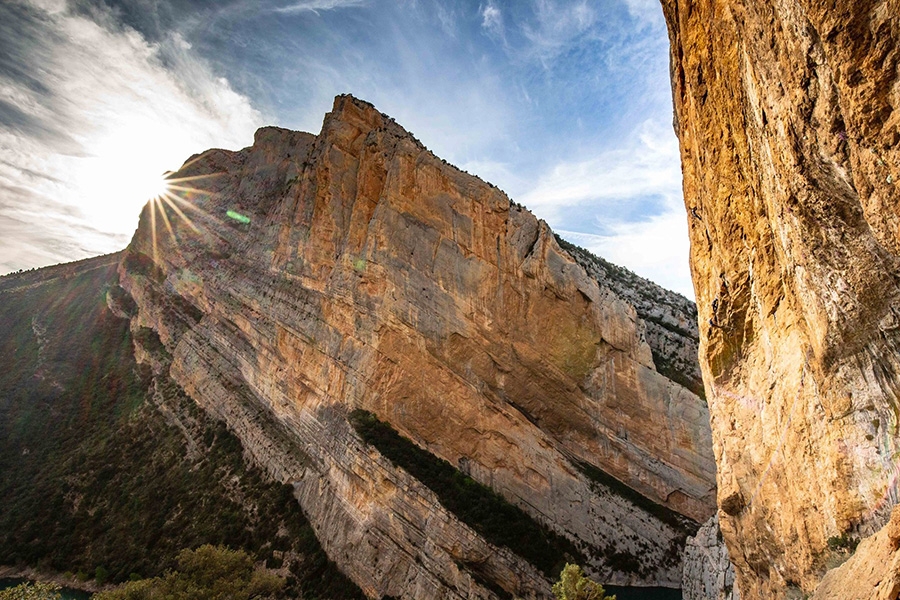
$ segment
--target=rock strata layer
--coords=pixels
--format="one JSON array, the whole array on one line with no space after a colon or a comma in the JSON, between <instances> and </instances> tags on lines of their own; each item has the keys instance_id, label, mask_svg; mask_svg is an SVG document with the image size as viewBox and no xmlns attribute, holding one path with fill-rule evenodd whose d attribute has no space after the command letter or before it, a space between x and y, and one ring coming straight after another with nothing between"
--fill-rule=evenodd
<instances>
[{"instance_id":1,"label":"rock strata layer","mask_svg":"<svg viewBox=\"0 0 900 600\"><path fill-rule=\"evenodd\" d=\"M672 357L684 354L674 335L653 337L633 304L586 272L557 242L549 228L492 186L437 159L404 129L366 103L341 95L317 136L273 128L260 129L252 147L238 152L211 150L190 160L174 178L203 192L179 192L179 198L147 204L120 270L121 284L138 306L131 327L153 329L172 357L171 375L199 405L225 420L255 460L280 480L290 482L329 556L371 597L440 598L546 597L551 586L547 577L508 548L495 547L440 504L437 495L364 443L347 421L351 410L368 410L410 440L501 495L538 522L572 541L590 573L608 583L681 586L681 552L686 535L713 513L715 491L707 408L695 393L657 371L649 338ZM688 320L680 315L657 315L661 322ZM690 305L659 289L671 304Z\"/></svg>"},{"instance_id":2,"label":"rock strata layer","mask_svg":"<svg viewBox=\"0 0 900 600\"><path fill-rule=\"evenodd\" d=\"M900 145L900 4L896 0L819 2L808 0L725 1L719 0L662 0L669 29L676 128L680 141L691 243L691 263L699 312L701 365L711 412L723 533L736 567L739 586L745 598L779 598L813 592L829 565L829 540L859 539L880 529L897 502L900 398L900 229L898 225Z\"/></svg>"}]
</instances>

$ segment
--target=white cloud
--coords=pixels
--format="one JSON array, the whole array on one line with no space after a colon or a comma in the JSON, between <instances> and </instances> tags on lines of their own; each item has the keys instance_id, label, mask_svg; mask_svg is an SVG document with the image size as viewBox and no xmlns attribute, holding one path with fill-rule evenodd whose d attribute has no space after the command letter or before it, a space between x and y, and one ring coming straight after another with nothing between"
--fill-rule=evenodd
<instances>
[{"instance_id":1,"label":"white cloud","mask_svg":"<svg viewBox=\"0 0 900 600\"><path fill-rule=\"evenodd\" d=\"M670 128L662 126L654 120L646 120L636 131L631 138L613 148L582 160L559 163L539 178L533 188L521 197L521 201L530 207L548 212L587 203L600 204L620 201L624 199L657 195L666 197L669 201L681 198L681 178L678 143Z\"/></svg>"},{"instance_id":2,"label":"white cloud","mask_svg":"<svg viewBox=\"0 0 900 600\"><path fill-rule=\"evenodd\" d=\"M327 11L342 8L361 6L366 4L368 0L301 0L292 4L274 9L275 12L286 13L312 12L318 14L319 11Z\"/></svg>"},{"instance_id":3,"label":"white cloud","mask_svg":"<svg viewBox=\"0 0 900 600\"><path fill-rule=\"evenodd\" d=\"M10 59L34 79L25 82L8 75L0 78L0 97L14 107L17 117L0 123L0 273L32 265L64 261L121 249L133 232L141 205L147 200L146 190L155 185L164 171L176 169L190 155L210 147L240 148L251 143L253 132L264 121L248 100L193 55L187 41L176 36L160 44L150 44L136 31L116 25L108 12L94 15L95 20L64 10L44 11L37 2L24 4L31 17L19 24L23 31L18 55Z\"/></svg>"},{"instance_id":4,"label":"white cloud","mask_svg":"<svg viewBox=\"0 0 900 600\"><path fill-rule=\"evenodd\" d=\"M501 10L492 3L489 3L481 9L480 13L482 17L482 27L492 33L499 36L503 36L503 23Z\"/></svg>"},{"instance_id":5,"label":"white cloud","mask_svg":"<svg viewBox=\"0 0 900 600\"><path fill-rule=\"evenodd\" d=\"M557 232L569 241L585 248L617 265L623 266L643 277L693 300L694 292L689 270L689 242L685 210L667 212L644 221L627 223L616 223L611 226L609 235L588 234L563 230Z\"/></svg>"},{"instance_id":6,"label":"white cloud","mask_svg":"<svg viewBox=\"0 0 900 600\"><path fill-rule=\"evenodd\" d=\"M623 0L628 10L630 15L638 21L648 25L664 25L663 17L659 0Z\"/></svg>"},{"instance_id":7,"label":"white cloud","mask_svg":"<svg viewBox=\"0 0 900 600\"><path fill-rule=\"evenodd\" d=\"M680 163L677 140L671 130L649 119L619 146L582 160L559 163L538 178L533 188L518 199L566 237L604 257L668 288L693 298L688 265L688 233L682 198ZM584 222L580 232L567 219L568 213L582 214L586 209L596 216L597 222ZM654 199L647 212L641 213L641 202Z\"/></svg>"}]
</instances>

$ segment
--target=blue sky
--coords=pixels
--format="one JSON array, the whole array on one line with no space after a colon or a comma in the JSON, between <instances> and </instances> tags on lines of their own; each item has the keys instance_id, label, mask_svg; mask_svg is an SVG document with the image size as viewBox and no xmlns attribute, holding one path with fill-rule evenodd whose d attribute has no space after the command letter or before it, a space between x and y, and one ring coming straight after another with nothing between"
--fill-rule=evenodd
<instances>
[{"instance_id":1,"label":"blue sky","mask_svg":"<svg viewBox=\"0 0 900 600\"><path fill-rule=\"evenodd\" d=\"M240 148L251 143L254 129L268 123L317 133L335 95L348 92L371 102L411 131L438 156L499 186L568 239L665 286L691 296L686 221L681 195L677 142L673 133L666 30L657 0L519 0L514 2L451 0L7 0L0 4L0 273L94 255L123 248L137 224L138 211L163 171L176 168L190 155L210 147Z\"/></svg>"}]
</instances>

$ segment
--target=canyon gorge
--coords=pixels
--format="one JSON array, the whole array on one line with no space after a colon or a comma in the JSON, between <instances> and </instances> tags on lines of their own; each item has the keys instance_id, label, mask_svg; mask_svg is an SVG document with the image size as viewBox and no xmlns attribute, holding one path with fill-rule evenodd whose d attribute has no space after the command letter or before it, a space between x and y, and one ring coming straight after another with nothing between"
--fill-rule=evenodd
<instances>
[{"instance_id":1,"label":"canyon gorge","mask_svg":"<svg viewBox=\"0 0 900 600\"><path fill-rule=\"evenodd\" d=\"M201 419L183 405L187 398L238 438L245 457L277 484L287 485L328 558L370 598L545 597L565 561L581 563L593 578L615 585L681 587L684 543L715 511L715 465L699 367L694 304L557 238L547 226L496 188L438 159L392 119L352 96L338 96L318 136L271 127L258 130L253 145L238 152L211 150L194 157L169 178L179 195L147 203L130 246L118 256L6 278L8 304L32 314L4 320L32 324L32 330L7 334L34 339L37 356L53 354L54 337L45 335L52 310L35 301L55 286L118 266L116 276L93 284L106 295L105 319L127 320L136 360L151 383L149 403L184 447L184 464L211 462ZM62 497L63 513L78 513L84 491ZM21 370L39 378L45 366L37 359ZM261 548L280 561L285 554L263 538Z\"/></svg>"},{"instance_id":2,"label":"canyon gorge","mask_svg":"<svg viewBox=\"0 0 900 600\"><path fill-rule=\"evenodd\" d=\"M0 347L10 366L0 380L0 468L18 475L0 486L9 507L0 517L0 561L61 570L114 564L114 580L160 573L177 546L234 540L295 580L297 593L324 598L546 598L564 562L577 563L603 584L681 588L687 600L826 599L895 600L900 592L900 461L900 239L897 180L900 176L900 1L661 0L669 34L675 131L679 137L696 304L568 243L496 187L441 160L391 118L353 95L337 96L317 135L265 126L242 151L212 149L192 157L170 178L170 193L145 205L130 245L121 253L0 278ZM159 501L141 495L149 481L158 481ZM142 563L140 547L160 548Z\"/></svg>"}]
</instances>

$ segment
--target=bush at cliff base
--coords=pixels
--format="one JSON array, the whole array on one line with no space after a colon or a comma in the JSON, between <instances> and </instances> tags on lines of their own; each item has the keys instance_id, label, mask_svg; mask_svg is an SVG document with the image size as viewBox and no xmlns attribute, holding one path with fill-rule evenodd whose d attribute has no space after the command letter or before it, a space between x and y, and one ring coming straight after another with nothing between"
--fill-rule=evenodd
<instances>
[{"instance_id":1,"label":"bush at cliff base","mask_svg":"<svg viewBox=\"0 0 900 600\"><path fill-rule=\"evenodd\" d=\"M274 596L283 588L285 581L263 569L255 568L252 559L246 552L205 545L195 550L183 550L178 557L178 570L168 572L162 577L131 582L115 590L101 593L95 596L95 600L244 600Z\"/></svg>"},{"instance_id":2,"label":"bush at cliff base","mask_svg":"<svg viewBox=\"0 0 900 600\"><path fill-rule=\"evenodd\" d=\"M567 563L560 575L560 580L553 586L552 591L557 600L616 600L614 596L606 596L603 586L591 580L585 576L580 566Z\"/></svg>"},{"instance_id":3,"label":"bush at cliff base","mask_svg":"<svg viewBox=\"0 0 900 600\"><path fill-rule=\"evenodd\" d=\"M61 600L61 594L60 593L61 587L55 584L37 582L39 583L24 583L9 589L0 591L0 600Z\"/></svg>"}]
</instances>

